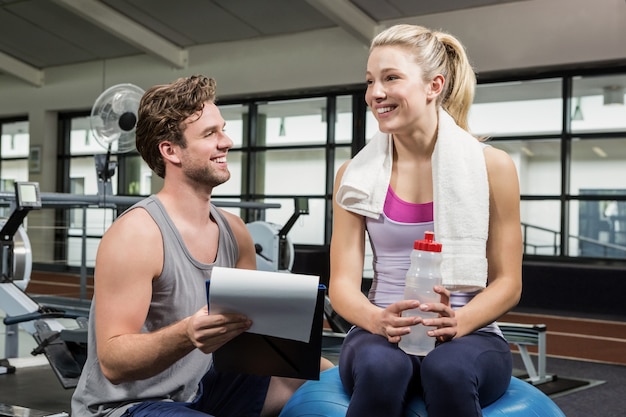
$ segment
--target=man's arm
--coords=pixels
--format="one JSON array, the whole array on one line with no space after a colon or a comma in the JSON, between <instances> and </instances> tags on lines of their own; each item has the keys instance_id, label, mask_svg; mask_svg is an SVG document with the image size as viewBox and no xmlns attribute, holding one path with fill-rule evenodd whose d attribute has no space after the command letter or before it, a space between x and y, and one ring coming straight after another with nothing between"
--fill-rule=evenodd
<instances>
[{"instance_id":1,"label":"man's arm","mask_svg":"<svg viewBox=\"0 0 626 417\"><path fill-rule=\"evenodd\" d=\"M196 348L206 353L212 352L232 338L249 328L249 321L242 315L209 315L206 307L191 316L164 328L150 333L141 333L152 297L152 281L160 275L164 256L160 231L148 213L141 209L135 209L117 220L103 236L97 254L95 276L95 322L98 358L104 375L113 383L117 383L148 378L161 372Z\"/></svg>"}]
</instances>

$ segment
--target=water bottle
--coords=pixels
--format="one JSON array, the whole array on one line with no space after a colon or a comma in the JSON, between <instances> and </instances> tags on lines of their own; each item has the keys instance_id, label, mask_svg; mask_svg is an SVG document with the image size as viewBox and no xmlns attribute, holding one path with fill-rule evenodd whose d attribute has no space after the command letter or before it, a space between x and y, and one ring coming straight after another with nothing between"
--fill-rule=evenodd
<instances>
[{"instance_id":1,"label":"water bottle","mask_svg":"<svg viewBox=\"0 0 626 417\"><path fill-rule=\"evenodd\" d=\"M440 295L434 292L433 287L437 285L442 285L442 279L440 271L442 245L434 240L434 232L426 231L423 240L416 240L411 255L411 263L406 275L404 299L418 300L420 304L440 302ZM402 336L399 347L408 354L424 356L430 352L435 346L435 338L427 335L427 331L433 329L420 323L411 327L411 333ZM438 313L426 312L417 309L403 311L403 316L419 316L425 319L438 317Z\"/></svg>"}]
</instances>

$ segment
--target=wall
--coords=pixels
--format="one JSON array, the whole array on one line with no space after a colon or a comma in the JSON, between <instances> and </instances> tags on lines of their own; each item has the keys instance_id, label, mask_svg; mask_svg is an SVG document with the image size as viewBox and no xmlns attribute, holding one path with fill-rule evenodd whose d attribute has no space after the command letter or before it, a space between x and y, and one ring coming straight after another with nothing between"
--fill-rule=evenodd
<instances>
[{"instance_id":1,"label":"wall","mask_svg":"<svg viewBox=\"0 0 626 417\"><path fill-rule=\"evenodd\" d=\"M623 297L626 292L626 268L592 265L584 265L573 263L550 263L525 260L523 267L523 293L517 309L535 310L542 312L564 313L580 317L581 313L593 316L624 320L626 316L626 304Z\"/></svg>"}]
</instances>

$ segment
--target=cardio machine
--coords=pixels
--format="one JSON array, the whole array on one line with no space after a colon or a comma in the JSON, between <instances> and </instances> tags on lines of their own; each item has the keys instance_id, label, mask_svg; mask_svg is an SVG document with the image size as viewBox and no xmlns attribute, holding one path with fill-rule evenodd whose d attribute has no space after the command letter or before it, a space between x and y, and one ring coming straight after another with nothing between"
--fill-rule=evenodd
<instances>
[{"instance_id":1,"label":"cardio machine","mask_svg":"<svg viewBox=\"0 0 626 417\"><path fill-rule=\"evenodd\" d=\"M265 221L254 221L246 224L254 242L255 246L257 266L257 270L277 272L289 272L293 266L295 253L294 246L288 236L289 232L297 220L302 215L309 215L308 199L304 198L295 198L294 201L295 208L294 212L282 228L277 224Z\"/></svg>"},{"instance_id":2,"label":"cardio machine","mask_svg":"<svg viewBox=\"0 0 626 417\"><path fill-rule=\"evenodd\" d=\"M6 315L3 321L7 330L5 345L5 355L8 359L0 359L0 373L15 373L15 367L10 364L10 358L18 357L17 347L18 325L33 336L38 345L31 353L35 355L44 354L48 360L55 374L65 389L75 387L86 357L86 344L87 316L86 312L63 310L41 304L25 293L24 289L15 282L29 278L32 259L16 258L16 241L27 253L31 252L27 236L23 231L22 223L30 211L40 209L42 205L38 182L15 182L15 199L12 205L12 212L0 229L0 264L1 268L0 285L0 308L5 311ZM61 318L69 318L75 320L76 324L75 328L67 328Z\"/></svg>"}]
</instances>

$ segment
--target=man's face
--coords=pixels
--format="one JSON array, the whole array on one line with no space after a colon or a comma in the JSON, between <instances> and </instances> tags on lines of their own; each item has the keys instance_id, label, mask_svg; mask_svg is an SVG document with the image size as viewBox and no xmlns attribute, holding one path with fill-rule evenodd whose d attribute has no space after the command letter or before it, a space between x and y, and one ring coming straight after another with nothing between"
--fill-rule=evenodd
<instances>
[{"instance_id":1,"label":"man's face","mask_svg":"<svg viewBox=\"0 0 626 417\"><path fill-rule=\"evenodd\" d=\"M187 147L181 149L181 163L184 174L189 179L199 184L214 187L227 181L230 177L226 158L229 149L233 146L233 141L224 133L225 122L217 106L212 102L206 102L202 111L191 116L185 121L186 127L183 132Z\"/></svg>"}]
</instances>

